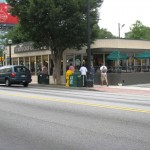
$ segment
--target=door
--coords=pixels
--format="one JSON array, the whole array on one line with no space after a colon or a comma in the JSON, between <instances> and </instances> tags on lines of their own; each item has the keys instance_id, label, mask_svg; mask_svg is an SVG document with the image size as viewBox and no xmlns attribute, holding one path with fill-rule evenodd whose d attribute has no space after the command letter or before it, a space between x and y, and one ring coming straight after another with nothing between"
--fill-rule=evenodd
<instances>
[{"instance_id":1,"label":"door","mask_svg":"<svg viewBox=\"0 0 150 150\"><path fill-rule=\"evenodd\" d=\"M5 83L5 70L7 69L3 68L1 69L0 70L0 82L1 84Z\"/></svg>"}]
</instances>

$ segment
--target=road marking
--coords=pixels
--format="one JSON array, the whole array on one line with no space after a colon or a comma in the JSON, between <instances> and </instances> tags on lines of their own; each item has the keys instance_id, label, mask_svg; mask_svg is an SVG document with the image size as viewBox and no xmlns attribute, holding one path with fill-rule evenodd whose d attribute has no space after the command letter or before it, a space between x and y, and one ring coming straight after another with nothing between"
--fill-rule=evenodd
<instances>
[{"instance_id":1,"label":"road marking","mask_svg":"<svg viewBox=\"0 0 150 150\"><path fill-rule=\"evenodd\" d=\"M18 93L14 94L8 94L8 92L0 92L1 95L5 95L9 96L20 97L27 98L39 100L50 101L64 103L79 105L89 106L103 108L112 109L121 110L128 111L137 112L150 114L150 110L135 108L125 107L119 106L107 105L103 104L99 104L87 102L78 101L70 100L65 100L50 98L38 97L40 96L36 97L38 96L28 96L21 94Z\"/></svg>"}]
</instances>

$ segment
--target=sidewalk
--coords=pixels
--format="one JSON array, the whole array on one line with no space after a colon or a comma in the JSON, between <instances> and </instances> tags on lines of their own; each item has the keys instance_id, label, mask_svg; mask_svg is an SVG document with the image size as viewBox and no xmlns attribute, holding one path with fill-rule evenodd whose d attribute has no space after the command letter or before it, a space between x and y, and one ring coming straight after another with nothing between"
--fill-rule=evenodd
<instances>
[{"instance_id":1,"label":"sidewalk","mask_svg":"<svg viewBox=\"0 0 150 150\"><path fill-rule=\"evenodd\" d=\"M31 83L30 86L48 87L57 88L75 89L80 90L91 90L103 92L117 93L120 94L118 93L127 94L143 95L145 95L150 96L150 84L137 85L121 86L111 86L111 85L108 87L104 85L104 86L99 85L95 85L92 87L67 87L64 85L57 85L51 84L47 85L43 84Z\"/></svg>"},{"instance_id":2,"label":"sidewalk","mask_svg":"<svg viewBox=\"0 0 150 150\"><path fill-rule=\"evenodd\" d=\"M94 85L93 89L97 90L98 91L104 92L119 93L117 94L121 93L124 94L128 94L143 95L149 95L150 97L150 88L146 88L143 86L144 87L139 87L135 85L131 86L108 86L110 87L98 85Z\"/></svg>"}]
</instances>

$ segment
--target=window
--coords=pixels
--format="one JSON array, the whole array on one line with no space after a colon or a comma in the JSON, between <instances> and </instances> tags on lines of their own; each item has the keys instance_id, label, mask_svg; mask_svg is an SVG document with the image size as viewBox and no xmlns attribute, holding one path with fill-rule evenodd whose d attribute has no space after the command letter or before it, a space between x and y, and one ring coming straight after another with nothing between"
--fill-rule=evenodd
<instances>
[{"instance_id":1,"label":"window","mask_svg":"<svg viewBox=\"0 0 150 150\"><path fill-rule=\"evenodd\" d=\"M26 72L24 73L29 72L30 72L26 67L20 66L16 66L15 68L14 66L14 71L18 73L21 73Z\"/></svg>"},{"instance_id":2,"label":"window","mask_svg":"<svg viewBox=\"0 0 150 150\"><path fill-rule=\"evenodd\" d=\"M25 65L29 70L29 57L25 57Z\"/></svg>"},{"instance_id":3,"label":"window","mask_svg":"<svg viewBox=\"0 0 150 150\"><path fill-rule=\"evenodd\" d=\"M31 73L34 74L35 74L35 57L33 56L31 57L30 58L30 64L31 66L30 65Z\"/></svg>"},{"instance_id":4,"label":"window","mask_svg":"<svg viewBox=\"0 0 150 150\"><path fill-rule=\"evenodd\" d=\"M24 65L24 61L23 57L20 57L19 60L19 65Z\"/></svg>"},{"instance_id":5,"label":"window","mask_svg":"<svg viewBox=\"0 0 150 150\"><path fill-rule=\"evenodd\" d=\"M6 73L8 73L12 72L12 68L6 68Z\"/></svg>"},{"instance_id":6,"label":"window","mask_svg":"<svg viewBox=\"0 0 150 150\"><path fill-rule=\"evenodd\" d=\"M13 65L18 65L18 58L13 58Z\"/></svg>"}]
</instances>

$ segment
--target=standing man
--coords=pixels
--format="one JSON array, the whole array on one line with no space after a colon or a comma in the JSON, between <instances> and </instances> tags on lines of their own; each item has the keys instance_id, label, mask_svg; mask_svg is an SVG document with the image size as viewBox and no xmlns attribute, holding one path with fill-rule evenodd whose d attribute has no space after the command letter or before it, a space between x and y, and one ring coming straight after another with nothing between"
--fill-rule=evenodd
<instances>
[{"instance_id":1,"label":"standing man","mask_svg":"<svg viewBox=\"0 0 150 150\"><path fill-rule=\"evenodd\" d=\"M44 74L48 74L48 70L45 63L43 63L42 68L42 72L40 73Z\"/></svg>"},{"instance_id":2,"label":"standing man","mask_svg":"<svg viewBox=\"0 0 150 150\"><path fill-rule=\"evenodd\" d=\"M101 85L105 84L104 83L104 80L106 82L107 86L109 86L107 78L107 68L104 64L100 67L101 79Z\"/></svg>"},{"instance_id":3,"label":"standing man","mask_svg":"<svg viewBox=\"0 0 150 150\"><path fill-rule=\"evenodd\" d=\"M85 64L83 64L79 71L81 72L81 74L83 82L83 86L86 87L86 80L87 76L86 78L87 72L87 68L83 65Z\"/></svg>"}]
</instances>

